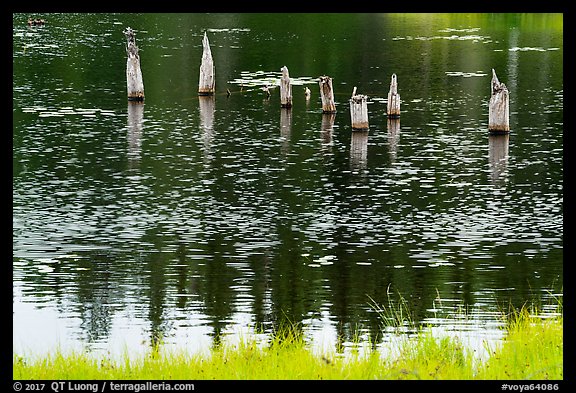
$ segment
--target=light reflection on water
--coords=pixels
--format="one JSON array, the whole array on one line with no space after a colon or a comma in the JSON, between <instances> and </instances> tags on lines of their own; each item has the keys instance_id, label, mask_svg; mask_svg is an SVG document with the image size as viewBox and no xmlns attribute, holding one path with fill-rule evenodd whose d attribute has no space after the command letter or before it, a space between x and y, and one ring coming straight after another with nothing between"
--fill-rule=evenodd
<instances>
[{"instance_id":1,"label":"light reflection on water","mask_svg":"<svg viewBox=\"0 0 576 393\"><path fill-rule=\"evenodd\" d=\"M514 30L511 50L499 31L487 32L475 25L464 29L441 26L432 34L388 34L379 42L395 53L398 45L417 45L418 53L431 53L416 62L407 57L396 65L403 100L401 120L387 120L385 113L389 71L379 60L364 59L362 74L341 65L331 70L312 49L302 56L314 65L288 65L295 84L293 109L280 108L277 88L268 98L259 87L264 84L274 85L282 64L266 64L244 38L253 37L265 54L274 46L274 32L263 33L254 25L212 27L214 54L230 49L230 62L217 61L218 88L232 90L231 96L199 97L185 90L197 81L181 71L185 62L197 74L193 58L201 51L200 28L182 29L182 35L160 32L154 23L136 32L142 56L147 95L145 103L126 103L122 41L115 42L126 15L103 16L95 32L82 32L74 50L67 37L83 23L67 15L51 18L55 26L29 31L15 23L14 72L13 279L14 351L42 352L54 348L90 347L101 351L142 353L159 339L169 347L205 350L217 339L234 341L252 332L263 341L285 318L303 326L306 335L319 349L339 343L350 349L354 337L381 341L383 351L397 339L370 306L371 298L385 305L391 293L407 299L416 324L432 325L436 334L462 334L479 353L485 341L495 342L502 338L500 312L510 302L517 306L534 299L550 315L562 290L562 136L563 88L552 72L528 84L524 82L529 65L545 56L547 69L557 69L557 50L531 50L558 47L527 42ZM514 89L510 135L488 136L485 98L491 69L475 57L501 49L494 61L507 63ZM347 99L356 83L370 95L370 131L351 132ZM322 115L316 75L333 74L338 113ZM428 82L405 76L428 62L434 66L420 71ZM54 71L36 68L33 54L52 64ZM122 70L111 80L101 63ZM152 58L171 68L169 73L153 72L157 66ZM260 60L247 65L239 49ZM472 54L470 66L457 55L465 50ZM66 67L90 69L89 74L75 75ZM306 102L301 85L309 86L313 96ZM356 44L342 50L357 51Z\"/></svg>"}]
</instances>

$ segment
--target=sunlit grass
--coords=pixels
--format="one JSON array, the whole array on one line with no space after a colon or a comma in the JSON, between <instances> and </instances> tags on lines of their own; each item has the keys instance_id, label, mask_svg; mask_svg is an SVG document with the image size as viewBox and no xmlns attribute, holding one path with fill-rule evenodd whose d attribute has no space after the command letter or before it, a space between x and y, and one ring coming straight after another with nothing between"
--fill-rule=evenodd
<instances>
[{"instance_id":1,"label":"sunlit grass","mask_svg":"<svg viewBox=\"0 0 576 393\"><path fill-rule=\"evenodd\" d=\"M73 380L99 379L122 380L198 380L223 379L276 380L282 379L315 380L343 379L350 380L381 379L386 380L411 379L433 379L438 380L501 379L512 380L516 379L563 380L563 315L544 319L526 308L506 316L506 336L502 343L488 349L489 356L479 363L456 337L434 337L431 329L421 328L410 338L401 341L395 354L386 356L377 350L361 351L352 351L345 356L335 350L316 354L307 343L298 327L289 325L276 332L268 343L259 343L250 338L242 339L235 345L223 343L213 348L209 354L191 354L185 351L164 351L160 346L138 360L125 355L121 360L94 356L84 353L63 353L59 351L40 358L13 356L13 379L46 380L66 379ZM385 312L398 327L404 324L405 312L397 308Z\"/></svg>"},{"instance_id":2,"label":"sunlit grass","mask_svg":"<svg viewBox=\"0 0 576 393\"><path fill-rule=\"evenodd\" d=\"M477 377L481 379L563 379L563 317L557 317L544 319L527 308L522 308L519 312L514 311L507 319L507 333L506 340L494 350L489 358L478 370Z\"/></svg>"}]
</instances>

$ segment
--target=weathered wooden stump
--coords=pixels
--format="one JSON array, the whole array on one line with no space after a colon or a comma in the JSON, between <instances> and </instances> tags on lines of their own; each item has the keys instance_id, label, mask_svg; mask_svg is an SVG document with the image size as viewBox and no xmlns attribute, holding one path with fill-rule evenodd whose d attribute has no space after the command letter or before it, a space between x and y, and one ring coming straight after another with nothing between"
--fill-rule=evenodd
<instances>
[{"instance_id":1,"label":"weathered wooden stump","mask_svg":"<svg viewBox=\"0 0 576 393\"><path fill-rule=\"evenodd\" d=\"M203 53L200 68L199 84L198 95L213 95L215 91L215 68L212 56L208 38L205 31L202 43L203 43Z\"/></svg>"},{"instance_id":2,"label":"weathered wooden stump","mask_svg":"<svg viewBox=\"0 0 576 393\"><path fill-rule=\"evenodd\" d=\"M334 96L332 84L332 79L327 76L321 76L319 79L320 92L322 104L322 113L336 113L336 107L334 101Z\"/></svg>"},{"instance_id":3,"label":"weathered wooden stump","mask_svg":"<svg viewBox=\"0 0 576 393\"><path fill-rule=\"evenodd\" d=\"M397 91L397 78L396 74L392 74L389 92L387 102L387 114L389 118L396 118L400 116L400 96Z\"/></svg>"},{"instance_id":4,"label":"weathered wooden stump","mask_svg":"<svg viewBox=\"0 0 576 393\"><path fill-rule=\"evenodd\" d=\"M391 162L394 162L396 158L399 139L400 137L400 118L388 118L387 121L388 140L389 148L389 153Z\"/></svg>"},{"instance_id":5,"label":"weathered wooden stump","mask_svg":"<svg viewBox=\"0 0 576 393\"><path fill-rule=\"evenodd\" d=\"M280 91L281 107L286 108L292 108L292 92L290 79L288 69L286 66L281 67L282 75L280 82Z\"/></svg>"},{"instance_id":6,"label":"weathered wooden stump","mask_svg":"<svg viewBox=\"0 0 576 393\"><path fill-rule=\"evenodd\" d=\"M126 76L127 80L127 90L128 100L139 101L144 100L144 90L143 79L140 64L140 60L137 46L136 46L134 29L133 31L129 26L123 32L127 39L127 44L126 48L127 56Z\"/></svg>"},{"instance_id":7,"label":"weathered wooden stump","mask_svg":"<svg viewBox=\"0 0 576 393\"><path fill-rule=\"evenodd\" d=\"M507 88L504 83L500 83L493 68L492 70L491 91L491 96L489 104L489 123L488 127L490 133L506 133L510 132L509 121L509 93Z\"/></svg>"},{"instance_id":8,"label":"weathered wooden stump","mask_svg":"<svg viewBox=\"0 0 576 393\"><path fill-rule=\"evenodd\" d=\"M355 86L350 101L350 108L352 127L353 130L368 130L369 128L368 116L367 101L367 95L356 95L356 88Z\"/></svg>"}]
</instances>

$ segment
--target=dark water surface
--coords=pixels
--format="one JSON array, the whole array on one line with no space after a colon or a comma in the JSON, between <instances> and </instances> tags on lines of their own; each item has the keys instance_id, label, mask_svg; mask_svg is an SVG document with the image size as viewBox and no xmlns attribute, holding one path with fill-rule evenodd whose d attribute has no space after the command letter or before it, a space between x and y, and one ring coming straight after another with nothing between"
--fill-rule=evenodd
<instances>
[{"instance_id":1,"label":"dark water surface","mask_svg":"<svg viewBox=\"0 0 576 393\"><path fill-rule=\"evenodd\" d=\"M302 328L305 337L317 346L349 345L358 338L383 345L393 339L378 307L390 306L397 310L407 305L406 332L414 325L431 325L438 334L458 334L477 346L501 339L501 312L527 303L538 305L545 316L555 313L563 292L563 15L529 14L44 14L45 26L28 27L28 14L13 14L13 353L39 354L59 347L140 353L156 342L193 351L209 348L213 342L236 340L253 333L265 338L286 321ZM490 136L487 131L491 68L510 90L510 135ZM136 31L146 96L143 105L127 102L125 37L122 32L128 25ZM197 97L203 32L209 37L216 73L216 96ZM348 100L354 87L369 97L369 132L352 132ZM337 114L322 115L317 78L323 74L333 78ZM398 122L386 121L386 100L392 73L397 74L402 114ZM293 108L281 109L278 84L282 66L288 66L293 86ZM268 100L260 88L267 83L272 86ZM303 88L313 91L307 103Z\"/></svg>"}]
</instances>

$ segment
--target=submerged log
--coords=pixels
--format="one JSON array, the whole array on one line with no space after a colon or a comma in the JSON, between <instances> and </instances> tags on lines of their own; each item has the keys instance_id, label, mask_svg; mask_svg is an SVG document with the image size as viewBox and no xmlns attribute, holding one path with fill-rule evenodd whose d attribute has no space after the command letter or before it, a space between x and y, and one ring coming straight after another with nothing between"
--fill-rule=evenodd
<instances>
[{"instance_id":1,"label":"submerged log","mask_svg":"<svg viewBox=\"0 0 576 393\"><path fill-rule=\"evenodd\" d=\"M271 95L268 85L264 85L266 86L261 87L261 89L264 93L265 94L267 99L271 96Z\"/></svg>"},{"instance_id":2,"label":"submerged log","mask_svg":"<svg viewBox=\"0 0 576 393\"><path fill-rule=\"evenodd\" d=\"M288 108L292 108L292 92L290 79L288 69L286 66L281 67L282 75L280 82L280 91L281 107Z\"/></svg>"},{"instance_id":3,"label":"submerged log","mask_svg":"<svg viewBox=\"0 0 576 393\"><path fill-rule=\"evenodd\" d=\"M129 26L124 31L127 41L126 51L128 56L126 68L127 90L128 100L140 101L144 100L144 92L143 79L140 64L140 60L138 52L138 47L136 46L134 29L133 31Z\"/></svg>"},{"instance_id":4,"label":"submerged log","mask_svg":"<svg viewBox=\"0 0 576 393\"><path fill-rule=\"evenodd\" d=\"M388 92L387 107L387 114L389 118L396 118L400 116L400 96L397 91L397 78L396 74L392 74L389 93Z\"/></svg>"},{"instance_id":5,"label":"submerged log","mask_svg":"<svg viewBox=\"0 0 576 393\"><path fill-rule=\"evenodd\" d=\"M202 43L203 43L203 52L201 64L200 69L199 84L198 95L213 95L215 91L215 69L208 38L205 31Z\"/></svg>"},{"instance_id":6,"label":"submerged log","mask_svg":"<svg viewBox=\"0 0 576 393\"><path fill-rule=\"evenodd\" d=\"M336 113L336 107L334 101L334 95L332 85L332 79L327 76L320 76L319 81L320 90L322 105L322 113Z\"/></svg>"},{"instance_id":7,"label":"submerged log","mask_svg":"<svg viewBox=\"0 0 576 393\"><path fill-rule=\"evenodd\" d=\"M507 88L504 83L500 83L493 68L492 70L491 91L491 96L489 104L489 123L488 128L491 133L507 133L510 131L509 122L509 93Z\"/></svg>"},{"instance_id":8,"label":"submerged log","mask_svg":"<svg viewBox=\"0 0 576 393\"><path fill-rule=\"evenodd\" d=\"M369 128L368 118L367 99L367 95L356 95L356 87L354 87L353 93L350 102L350 108L352 127L353 130L368 130Z\"/></svg>"}]
</instances>

